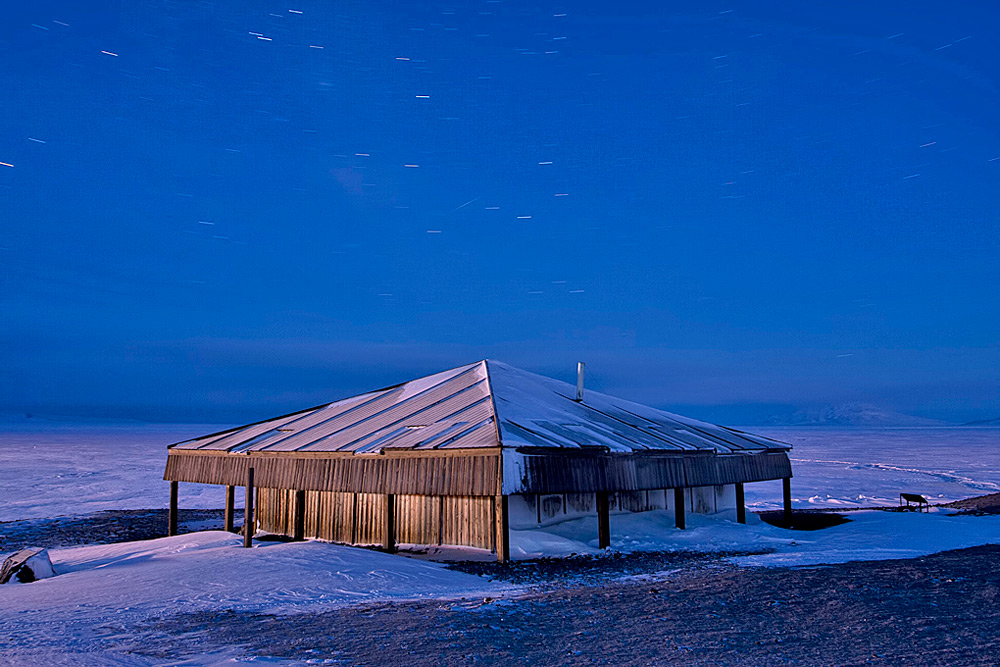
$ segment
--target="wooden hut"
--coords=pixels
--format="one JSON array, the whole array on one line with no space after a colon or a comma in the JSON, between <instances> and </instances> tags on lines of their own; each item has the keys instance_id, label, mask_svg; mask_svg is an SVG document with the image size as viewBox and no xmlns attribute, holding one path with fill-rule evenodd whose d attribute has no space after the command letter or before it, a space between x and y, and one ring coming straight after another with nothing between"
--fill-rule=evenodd
<instances>
[{"instance_id":1,"label":"wooden hut","mask_svg":"<svg viewBox=\"0 0 1000 667\"><path fill-rule=\"evenodd\" d=\"M785 443L687 418L595 392L582 390L582 375L577 387L489 359L408 382L272 419L171 445L164 477L171 482L170 532L176 532L177 482L226 485L226 528L232 530L235 486L246 486L246 524L259 531L359 545L381 545L392 551L396 544L470 546L493 551L501 561L509 556L509 529L537 527L582 514L596 517L602 547L610 544L610 513L660 508L673 512L678 527L684 528L686 512L727 512L744 522L743 484L783 478L788 510L791 469ZM254 529L244 531L248 547Z\"/></svg>"}]
</instances>

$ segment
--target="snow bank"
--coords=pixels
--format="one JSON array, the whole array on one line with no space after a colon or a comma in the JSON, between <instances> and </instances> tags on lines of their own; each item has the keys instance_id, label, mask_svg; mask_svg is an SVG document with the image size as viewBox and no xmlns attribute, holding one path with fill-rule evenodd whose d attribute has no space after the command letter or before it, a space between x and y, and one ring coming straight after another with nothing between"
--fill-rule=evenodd
<instances>
[{"instance_id":1,"label":"snow bank","mask_svg":"<svg viewBox=\"0 0 1000 667\"><path fill-rule=\"evenodd\" d=\"M327 609L366 601L495 596L506 588L434 563L362 549L316 542L265 542L243 550L239 536L216 531L137 542L53 550L49 552L58 576L26 585L0 587L0 634L6 641L0 648L0 662L22 661L48 665L57 651L82 654L113 649L113 637L135 623L180 613L210 610L230 610L283 614ZM102 664L110 655L102 652L90 660Z\"/></svg>"},{"instance_id":2,"label":"snow bank","mask_svg":"<svg viewBox=\"0 0 1000 667\"><path fill-rule=\"evenodd\" d=\"M0 663L16 665L53 664L155 664L131 653L145 623L187 612L228 610L281 614L322 611L335 607L374 601L496 596L519 590L421 560L321 542L265 542L244 550L239 537L225 532L205 532L148 541L53 550L50 554L58 576L22 586L0 586ZM731 558L735 564L754 566L798 566L866 559L901 558L1000 541L1000 516L956 517L941 511L926 513L894 513L874 511L851 513L851 523L815 532L787 531L755 521L750 525L698 515L689 516L689 530L675 530L669 513L657 511L640 514L611 516L612 541L617 550L774 551L767 555ZM539 531L514 531L511 547L519 557L556 553L596 553L596 526L592 532L581 518ZM198 657L194 664L224 664L238 658L238 650Z\"/></svg>"},{"instance_id":3,"label":"snow bank","mask_svg":"<svg viewBox=\"0 0 1000 667\"><path fill-rule=\"evenodd\" d=\"M53 550L49 552L58 577L28 586L13 587L0 593L0 607L7 613L43 608L49 611L105 608L108 612L131 610L185 612L220 608L267 613L288 613L325 606L350 604L371 600L402 599L467 595L493 589L492 585L477 577L449 570L439 564L370 550L318 542L256 542L253 549L242 549L242 538L219 530L144 541Z\"/></svg>"},{"instance_id":4,"label":"snow bank","mask_svg":"<svg viewBox=\"0 0 1000 667\"><path fill-rule=\"evenodd\" d=\"M733 558L732 562L745 565L790 566L853 561L911 558L947 550L1000 542L1000 516L948 516L949 512L936 510L929 513L902 513L875 511L850 512L848 523L817 531L791 531L766 524L753 514L748 516L749 525L703 515L687 515L687 530L676 530L672 514L662 511L611 516L612 548L617 551L693 551L700 552L773 551L765 555ZM515 558L522 559L556 555L599 554L596 519L591 517L572 520L540 530L511 531L511 551Z\"/></svg>"},{"instance_id":5,"label":"snow bank","mask_svg":"<svg viewBox=\"0 0 1000 667\"><path fill-rule=\"evenodd\" d=\"M1000 515L984 516L950 516L944 511L925 513L895 513L876 511L861 511L848 514L851 522L817 531L796 531L793 540L778 547L775 553L755 556L738 557L730 560L738 564L760 566L800 566L838 563L861 560L884 560L913 558L943 551L987 544L1000 544ZM792 532L773 528L786 534Z\"/></svg>"}]
</instances>

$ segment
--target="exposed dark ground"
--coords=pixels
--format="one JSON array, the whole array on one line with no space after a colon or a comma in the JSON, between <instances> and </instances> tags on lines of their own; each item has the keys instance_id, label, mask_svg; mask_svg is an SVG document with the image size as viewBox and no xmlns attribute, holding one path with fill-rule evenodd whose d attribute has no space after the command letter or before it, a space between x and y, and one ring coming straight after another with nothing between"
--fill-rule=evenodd
<instances>
[{"instance_id":1,"label":"exposed dark ground","mask_svg":"<svg viewBox=\"0 0 1000 667\"><path fill-rule=\"evenodd\" d=\"M1000 660L1000 546L983 546L908 560L851 563L798 569L716 567L681 570L656 581L608 581L604 583L550 588L515 599L377 604L314 614L279 616L228 612L182 615L137 629L145 639L135 652L155 658L174 659L208 650L213 644L244 647L247 655L335 661L347 665L624 665L996 665Z\"/></svg>"},{"instance_id":2,"label":"exposed dark ground","mask_svg":"<svg viewBox=\"0 0 1000 667\"><path fill-rule=\"evenodd\" d=\"M969 498L944 504L940 506L961 510L959 513L978 514L976 515L989 514L1000 514L1000 493L991 494Z\"/></svg>"},{"instance_id":3,"label":"exposed dark ground","mask_svg":"<svg viewBox=\"0 0 1000 667\"><path fill-rule=\"evenodd\" d=\"M499 581L520 585L544 584L601 585L615 579L660 573L683 569L688 570L719 567L729 557L766 552L743 552L739 551L706 553L691 551L671 552L639 552L629 553L611 552L605 555L591 556L587 555L561 558L547 558L504 562L482 561L450 562L445 565L449 568Z\"/></svg>"},{"instance_id":4,"label":"exposed dark ground","mask_svg":"<svg viewBox=\"0 0 1000 667\"><path fill-rule=\"evenodd\" d=\"M864 562L802 568L735 568L722 559L729 554L645 553L507 563L490 562L454 563L449 567L530 587L531 592L517 598L372 604L313 614L278 616L230 612L191 614L162 619L129 630L136 641L132 651L156 660L174 661L237 645L248 655L358 665L575 665L579 664L798 665L1000 665L1000 546L983 546L908 560ZM53 547L149 539L166 535L166 510L105 511L85 516L0 523L0 553L30 545ZM222 524L222 510L180 510L180 532ZM994 513L1000 510L1000 493L944 505L964 513ZM797 529L817 529L815 522L842 521L840 516L797 511L792 520Z\"/></svg>"},{"instance_id":5,"label":"exposed dark ground","mask_svg":"<svg viewBox=\"0 0 1000 667\"><path fill-rule=\"evenodd\" d=\"M144 510L109 510L86 515L4 522L0 522L0 553L14 551L31 546L50 548L95 544L106 544L167 537L168 512L165 508ZM220 510L178 510L178 532L183 533L206 529L201 522L208 521L222 529L225 511ZM194 526L189 522L199 522Z\"/></svg>"}]
</instances>

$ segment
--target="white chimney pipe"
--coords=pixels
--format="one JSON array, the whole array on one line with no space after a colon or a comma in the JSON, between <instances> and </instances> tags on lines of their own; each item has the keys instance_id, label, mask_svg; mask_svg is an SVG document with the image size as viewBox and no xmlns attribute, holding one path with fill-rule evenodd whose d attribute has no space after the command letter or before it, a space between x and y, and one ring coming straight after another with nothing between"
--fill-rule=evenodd
<instances>
[{"instance_id":1,"label":"white chimney pipe","mask_svg":"<svg viewBox=\"0 0 1000 667\"><path fill-rule=\"evenodd\" d=\"M582 402L584 393L584 382L585 362L578 362L578 372L576 394L576 402Z\"/></svg>"}]
</instances>

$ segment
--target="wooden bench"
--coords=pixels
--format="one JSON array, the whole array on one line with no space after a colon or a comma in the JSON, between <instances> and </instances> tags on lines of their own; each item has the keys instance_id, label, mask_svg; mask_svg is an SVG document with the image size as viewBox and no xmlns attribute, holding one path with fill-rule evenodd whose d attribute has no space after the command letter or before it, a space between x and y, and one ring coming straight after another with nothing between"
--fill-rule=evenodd
<instances>
[{"instance_id":1,"label":"wooden bench","mask_svg":"<svg viewBox=\"0 0 1000 667\"><path fill-rule=\"evenodd\" d=\"M929 512L929 501L923 496L919 494L907 493L900 493L900 507L907 510L917 511L921 511L921 510Z\"/></svg>"}]
</instances>

